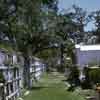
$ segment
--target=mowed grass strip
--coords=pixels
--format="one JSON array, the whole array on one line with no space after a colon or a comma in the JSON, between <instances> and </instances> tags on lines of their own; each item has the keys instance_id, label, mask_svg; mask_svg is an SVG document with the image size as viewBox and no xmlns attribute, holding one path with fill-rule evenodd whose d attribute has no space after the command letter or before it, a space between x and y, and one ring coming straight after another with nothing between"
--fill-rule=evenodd
<instances>
[{"instance_id":1,"label":"mowed grass strip","mask_svg":"<svg viewBox=\"0 0 100 100\"><path fill-rule=\"evenodd\" d=\"M54 73L52 74L45 74L41 80L40 80L38 84L35 84L29 95L24 97L24 100L84 100L84 98L77 94L70 92L69 93L66 89L66 87L63 81L61 80L65 80L64 79L63 75L62 75L58 73Z\"/></svg>"}]
</instances>

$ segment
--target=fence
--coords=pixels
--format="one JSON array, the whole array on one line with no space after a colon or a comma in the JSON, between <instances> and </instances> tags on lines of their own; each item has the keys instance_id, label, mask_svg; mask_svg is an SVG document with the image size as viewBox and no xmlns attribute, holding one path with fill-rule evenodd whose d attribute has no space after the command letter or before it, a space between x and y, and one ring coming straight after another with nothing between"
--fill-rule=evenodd
<instances>
[{"instance_id":1,"label":"fence","mask_svg":"<svg viewBox=\"0 0 100 100\"><path fill-rule=\"evenodd\" d=\"M19 73L22 71L17 67L6 67L0 66L0 72L2 73L3 77L2 76L2 81L0 81L0 100L16 100L16 98L20 96L21 92L22 81L23 81L21 77L22 77L22 73ZM44 69L44 65L43 64L36 66L38 65L31 64L30 72L31 80L31 85L33 85L33 82L37 82L40 78L42 74Z\"/></svg>"},{"instance_id":2,"label":"fence","mask_svg":"<svg viewBox=\"0 0 100 100\"><path fill-rule=\"evenodd\" d=\"M30 71L31 80L31 84L33 84L33 82L37 82L40 78L44 70L44 65L43 64L37 65L31 64Z\"/></svg>"},{"instance_id":3,"label":"fence","mask_svg":"<svg viewBox=\"0 0 100 100\"><path fill-rule=\"evenodd\" d=\"M1 72L3 76L2 79L3 79L0 83L0 92L1 90L0 95L0 100L15 100L20 94L20 86L21 78L19 70L19 68L15 67L7 67L3 66L5 67L1 66L0 67L0 72Z\"/></svg>"}]
</instances>

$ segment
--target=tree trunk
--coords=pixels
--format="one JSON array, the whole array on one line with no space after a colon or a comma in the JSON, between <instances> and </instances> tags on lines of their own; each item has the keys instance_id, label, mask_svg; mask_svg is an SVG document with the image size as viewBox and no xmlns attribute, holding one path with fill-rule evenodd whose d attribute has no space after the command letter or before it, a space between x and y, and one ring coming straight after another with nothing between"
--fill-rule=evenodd
<instances>
[{"instance_id":1,"label":"tree trunk","mask_svg":"<svg viewBox=\"0 0 100 100\"><path fill-rule=\"evenodd\" d=\"M23 72L24 76L24 86L29 89L31 89L31 85L30 72L30 60L29 56L25 56L24 54L24 74Z\"/></svg>"},{"instance_id":2,"label":"tree trunk","mask_svg":"<svg viewBox=\"0 0 100 100\"><path fill-rule=\"evenodd\" d=\"M62 43L60 48L61 52L61 56L60 60L61 58L60 65L60 70L61 72L64 71L64 47Z\"/></svg>"}]
</instances>

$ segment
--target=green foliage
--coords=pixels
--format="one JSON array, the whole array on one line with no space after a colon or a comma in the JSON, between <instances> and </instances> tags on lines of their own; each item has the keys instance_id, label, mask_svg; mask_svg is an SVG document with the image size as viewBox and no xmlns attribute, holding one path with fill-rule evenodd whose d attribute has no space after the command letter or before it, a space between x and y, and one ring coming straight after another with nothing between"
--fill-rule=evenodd
<instances>
[{"instance_id":1,"label":"green foliage","mask_svg":"<svg viewBox=\"0 0 100 100\"><path fill-rule=\"evenodd\" d=\"M91 13L91 18L93 22L94 20L94 24L96 28L94 32L95 34L98 38L98 43L100 43L100 33L99 35L100 31L100 10L98 10L96 11Z\"/></svg>"},{"instance_id":2,"label":"green foliage","mask_svg":"<svg viewBox=\"0 0 100 100\"><path fill-rule=\"evenodd\" d=\"M10 53L14 51L12 47L9 43L0 43L0 49L3 49L5 51L10 52Z\"/></svg>"},{"instance_id":3,"label":"green foliage","mask_svg":"<svg viewBox=\"0 0 100 100\"><path fill-rule=\"evenodd\" d=\"M2 72L0 72L0 82L4 82L4 77Z\"/></svg>"},{"instance_id":4,"label":"green foliage","mask_svg":"<svg viewBox=\"0 0 100 100\"><path fill-rule=\"evenodd\" d=\"M85 89L90 89L91 87L89 76L89 69L86 67L84 67L83 74L84 72L85 78L81 83L82 88Z\"/></svg>"},{"instance_id":5,"label":"green foliage","mask_svg":"<svg viewBox=\"0 0 100 100\"><path fill-rule=\"evenodd\" d=\"M13 43L14 48L15 48L22 53L25 58L28 59L30 55L36 54L38 51L42 51L43 50L47 47L51 48L50 46L55 44L56 42L58 46L62 45L61 50L61 60L63 63L64 56L64 52L67 51L68 56L72 58L72 61L75 61L73 60L74 56L74 53L73 48L74 50L74 45L70 39L72 38L69 33L78 31L77 30L77 27L83 29L86 19L86 12L82 9L78 7L74 6L73 7L75 11L75 13L70 13L68 12L64 14L58 14L57 11L57 1L59 0L15 0L11 0L11 4L7 2L10 0L0 0L0 31L4 33L9 39L10 42ZM52 54L56 52L48 51L42 53L40 57L44 57L46 59L50 54L54 55ZM73 74L71 78L72 80L77 77L78 80L78 71L74 72L74 68L70 69L72 70ZM11 9L13 3L14 11L11 10ZM27 62L26 60L25 65ZM29 69L28 67L26 70ZM74 17L72 16L73 14L74 16ZM59 25L59 29L58 27Z\"/></svg>"},{"instance_id":6,"label":"green foliage","mask_svg":"<svg viewBox=\"0 0 100 100\"><path fill-rule=\"evenodd\" d=\"M88 89L92 87L92 85L97 84L95 83L100 83L100 68L85 68L84 71L85 77L86 77L84 81L83 81L81 85L83 86L81 87L86 89L87 87Z\"/></svg>"},{"instance_id":7,"label":"green foliage","mask_svg":"<svg viewBox=\"0 0 100 100\"><path fill-rule=\"evenodd\" d=\"M90 81L94 83L100 83L100 68L96 68L94 69L90 69L89 74Z\"/></svg>"},{"instance_id":8,"label":"green foliage","mask_svg":"<svg viewBox=\"0 0 100 100\"><path fill-rule=\"evenodd\" d=\"M80 84L79 79L79 71L77 66L74 66L70 67L70 73L68 79L68 80L71 84L75 84L76 86Z\"/></svg>"},{"instance_id":9,"label":"green foliage","mask_svg":"<svg viewBox=\"0 0 100 100\"><path fill-rule=\"evenodd\" d=\"M54 2L56 0L43 0L41 1L45 4L50 4L50 2Z\"/></svg>"},{"instance_id":10,"label":"green foliage","mask_svg":"<svg viewBox=\"0 0 100 100\"><path fill-rule=\"evenodd\" d=\"M71 87L68 87L67 91L74 91L75 89L75 85L73 84L71 85L69 86Z\"/></svg>"}]
</instances>

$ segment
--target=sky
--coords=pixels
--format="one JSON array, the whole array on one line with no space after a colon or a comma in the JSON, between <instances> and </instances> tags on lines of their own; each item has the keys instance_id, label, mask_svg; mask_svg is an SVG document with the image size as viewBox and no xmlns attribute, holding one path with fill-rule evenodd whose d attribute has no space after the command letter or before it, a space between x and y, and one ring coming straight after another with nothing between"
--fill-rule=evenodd
<instances>
[{"instance_id":1,"label":"sky","mask_svg":"<svg viewBox=\"0 0 100 100\"><path fill-rule=\"evenodd\" d=\"M61 12L61 10L70 8L73 4L75 4L84 9L88 11L89 12L93 11L100 10L100 0L59 0L59 5L58 5L60 10ZM85 27L86 32L87 31L91 31L90 30L94 29L94 25L91 23L90 23L86 26L88 27Z\"/></svg>"}]
</instances>

